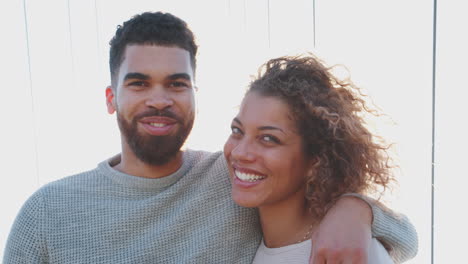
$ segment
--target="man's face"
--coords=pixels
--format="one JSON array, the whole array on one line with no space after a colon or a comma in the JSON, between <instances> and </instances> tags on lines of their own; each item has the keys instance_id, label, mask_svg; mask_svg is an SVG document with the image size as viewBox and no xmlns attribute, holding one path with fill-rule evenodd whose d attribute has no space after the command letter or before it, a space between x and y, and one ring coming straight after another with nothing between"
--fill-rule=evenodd
<instances>
[{"instance_id":1,"label":"man's face","mask_svg":"<svg viewBox=\"0 0 468 264\"><path fill-rule=\"evenodd\" d=\"M107 104L109 113L117 112L117 118L123 141L123 152L126 144L139 160L151 165L163 165L170 161L178 152L192 129L194 118L195 108L193 74L188 51L177 47L170 47L151 45L130 45L126 47L123 61L120 67L113 87L106 90Z\"/></svg>"}]
</instances>

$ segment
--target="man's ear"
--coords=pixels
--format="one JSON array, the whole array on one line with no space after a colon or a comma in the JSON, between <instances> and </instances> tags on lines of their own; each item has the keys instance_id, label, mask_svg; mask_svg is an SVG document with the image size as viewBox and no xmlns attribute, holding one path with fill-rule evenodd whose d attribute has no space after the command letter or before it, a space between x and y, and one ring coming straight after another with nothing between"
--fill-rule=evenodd
<instances>
[{"instance_id":1,"label":"man's ear","mask_svg":"<svg viewBox=\"0 0 468 264\"><path fill-rule=\"evenodd\" d=\"M114 94L114 91L111 86L107 86L105 91L106 97L106 101L107 109L109 114L113 114L116 110Z\"/></svg>"}]
</instances>

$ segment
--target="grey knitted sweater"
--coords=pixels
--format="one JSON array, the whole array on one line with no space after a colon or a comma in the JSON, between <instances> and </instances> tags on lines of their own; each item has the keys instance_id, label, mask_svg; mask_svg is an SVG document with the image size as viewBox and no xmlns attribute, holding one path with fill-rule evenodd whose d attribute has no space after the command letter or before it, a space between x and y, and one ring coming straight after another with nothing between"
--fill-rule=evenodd
<instances>
[{"instance_id":1,"label":"grey knitted sweater","mask_svg":"<svg viewBox=\"0 0 468 264\"><path fill-rule=\"evenodd\" d=\"M120 161L120 155L99 164L96 169L65 178L45 185L32 195L23 206L16 219L9 236L4 254L3 264L16 263L250 263L261 240L261 234L256 209L241 208L232 201L230 195L230 185L224 157L220 152L212 153L188 150L184 154L182 167L173 174L160 179L149 179L128 175L115 170L111 167ZM377 208L373 208L375 216L373 230L375 236L385 235L387 243L391 244L399 254L406 258L413 256L417 249L416 234L411 224L406 219L402 222Z\"/></svg>"}]
</instances>

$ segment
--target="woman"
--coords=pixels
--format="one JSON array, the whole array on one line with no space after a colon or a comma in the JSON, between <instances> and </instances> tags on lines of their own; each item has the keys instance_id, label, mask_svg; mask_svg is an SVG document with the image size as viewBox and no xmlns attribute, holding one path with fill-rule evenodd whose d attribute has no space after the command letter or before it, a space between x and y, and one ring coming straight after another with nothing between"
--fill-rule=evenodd
<instances>
[{"instance_id":1,"label":"woman","mask_svg":"<svg viewBox=\"0 0 468 264\"><path fill-rule=\"evenodd\" d=\"M257 252L254 263L308 263L311 247L310 238L329 207L344 193L364 193L382 186L384 190L392 179L387 162L386 148L374 142L372 135L365 127L360 114L368 111L363 100L359 96L359 91L352 83L339 81L314 55L304 57L282 57L268 61L264 66L264 70L251 85L244 98L238 114L232 121L232 133L224 146L224 153L230 169L232 184L232 197L237 204L246 207L258 207L263 234L263 240ZM369 257L369 263L393 263L385 250L374 238Z\"/></svg>"}]
</instances>

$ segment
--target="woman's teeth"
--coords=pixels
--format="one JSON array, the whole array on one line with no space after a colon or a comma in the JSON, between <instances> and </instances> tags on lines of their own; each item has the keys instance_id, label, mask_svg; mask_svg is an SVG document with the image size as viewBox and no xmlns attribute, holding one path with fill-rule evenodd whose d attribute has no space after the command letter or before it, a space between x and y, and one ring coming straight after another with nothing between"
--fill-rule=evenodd
<instances>
[{"instance_id":1,"label":"woman's teeth","mask_svg":"<svg viewBox=\"0 0 468 264\"><path fill-rule=\"evenodd\" d=\"M262 176L253 174L245 173L237 171L235 171L235 175L241 180L244 181L253 182L264 179L265 177L266 176Z\"/></svg>"}]
</instances>

